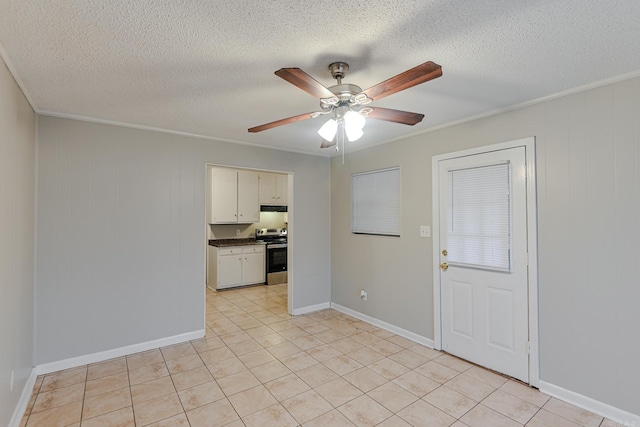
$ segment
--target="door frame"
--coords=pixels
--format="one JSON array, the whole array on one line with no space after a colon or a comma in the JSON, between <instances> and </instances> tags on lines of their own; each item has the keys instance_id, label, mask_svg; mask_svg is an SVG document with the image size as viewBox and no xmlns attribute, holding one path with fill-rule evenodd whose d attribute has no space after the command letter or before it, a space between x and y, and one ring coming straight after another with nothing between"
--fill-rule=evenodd
<instances>
[{"instance_id":1,"label":"door frame","mask_svg":"<svg viewBox=\"0 0 640 427\"><path fill-rule=\"evenodd\" d=\"M540 379L539 373L538 284L537 235L537 207L535 149L535 137L525 138L438 155L432 157L432 179L433 235L433 287L434 309L434 347L437 351L442 349L441 294L440 254L440 199L439 190L440 186L439 169L439 162L443 160L474 155L518 147L525 147L526 175L526 196L527 200L526 213L527 217L528 259L528 314L529 350L529 384L538 388Z\"/></svg>"}]
</instances>

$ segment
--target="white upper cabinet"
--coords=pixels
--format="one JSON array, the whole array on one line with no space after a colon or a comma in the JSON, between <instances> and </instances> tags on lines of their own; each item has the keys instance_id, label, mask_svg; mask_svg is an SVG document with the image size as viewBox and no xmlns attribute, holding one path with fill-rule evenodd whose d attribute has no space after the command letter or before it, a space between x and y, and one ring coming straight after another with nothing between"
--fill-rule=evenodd
<instances>
[{"instance_id":1,"label":"white upper cabinet","mask_svg":"<svg viewBox=\"0 0 640 427\"><path fill-rule=\"evenodd\" d=\"M265 205L287 205L287 191L288 175L267 173L259 173L260 186L260 204Z\"/></svg>"},{"instance_id":2,"label":"white upper cabinet","mask_svg":"<svg viewBox=\"0 0 640 427\"><path fill-rule=\"evenodd\" d=\"M252 223L260 221L260 215L258 195L259 191L259 178L257 172L236 170L223 168L210 168L208 180L211 200L207 207L207 222L211 224Z\"/></svg>"}]
</instances>

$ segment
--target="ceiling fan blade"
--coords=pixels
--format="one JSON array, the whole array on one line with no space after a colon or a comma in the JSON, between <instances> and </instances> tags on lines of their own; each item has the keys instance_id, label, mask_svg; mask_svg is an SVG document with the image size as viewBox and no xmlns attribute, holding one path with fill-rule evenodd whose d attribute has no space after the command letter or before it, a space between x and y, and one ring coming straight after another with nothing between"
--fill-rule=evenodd
<instances>
[{"instance_id":1,"label":"ceiling fan blade","mask_svg":"<svg viewBox=\"0 0 640 427\"><path fill-rule=\"evenodd\" d=\"M414 125L420 122L424 118L424 114L410 112L392 109L377 107L369 107L373 110L366 116L369 118L393 122L408 125Z\"/></svg>"},{"instance_id":2,"label":"ceiling fan blade","mask_svg":"<svg viewBox=\"0 0 640 427\"><path fill-rule=\"evenodd\" d=\"M335 140L329 141L323 138L322 141L320 148L329 148L336 145L336 138L333 139Z\"/></svg>"},{"instance_id":3,"label":"ceiling fan blade","mask_svg":"<svg viewBox=\"0 0 640 427\"><path fill-rule=\"evenodd\" d=\"M429 61L397 75L367 89L363 93L369 98L376 101L390 95L436 78L442 76L442 71L441 66Z\"/></svg>"},{"instance_id":4,"label":"ceiling fan blade","mask_svg":"<svg viewBox=\"0 0 640 427\"><path fill-rule=\"evenodd\" d=\"M307 113L299 115L279 120L254 127L248 129L249 132L254 133L259 132L283 125L300 121L316 117L315 113Z\"/></svg>"},{"instance_id":5,"label":"ceiling fan blade","mask_svg":"<svg viewBox=\"0 0 640 427\"><path fill-rule=\"evenodd\" d=\"M308 74L299 68L282 68L274 73L295 86L296 86L315 97L320 98L331 98L336 96L331 91L314 79Z\"/></svg>"}]
</instances>

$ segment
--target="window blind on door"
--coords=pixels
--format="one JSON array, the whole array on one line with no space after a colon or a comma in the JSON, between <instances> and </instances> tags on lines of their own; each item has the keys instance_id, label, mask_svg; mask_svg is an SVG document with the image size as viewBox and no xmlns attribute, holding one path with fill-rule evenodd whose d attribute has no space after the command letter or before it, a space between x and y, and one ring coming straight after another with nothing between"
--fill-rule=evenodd
<instances>
[{"instance_id":1,"label":"window blind on door","mask_svg":"<svg viewBox=\"0 0 640 427\"><path fill-rule=\"evenodd\" d=\"M399 167L356 174L352 174L352 232L358 234L368 234L400 236L400 171Z\"/></svg>"},{"instance_id":2,"label":"window blind on door","mask_svg":"<svg viewBox=\"0 0 640 427\"><path fill-rule=\"evenodd\" d=\"M510 205L510 163L493 165L449 171L447 240L448 262L457 265L505 271L510 271L511 210Z\"/></svg>"}]
</instances>

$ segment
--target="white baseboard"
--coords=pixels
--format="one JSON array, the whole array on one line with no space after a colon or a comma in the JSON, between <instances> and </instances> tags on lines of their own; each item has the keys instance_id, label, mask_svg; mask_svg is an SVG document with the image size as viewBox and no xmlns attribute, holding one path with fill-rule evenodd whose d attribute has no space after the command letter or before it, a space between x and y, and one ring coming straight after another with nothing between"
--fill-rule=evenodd
<instances>
[{"instance_id":1,"label":"white baseboard","mask_svg":"<svg viewBox=\"0 0 640 427\"><path fill-rule=\"evenodd\" d=\"M540 391L544 393L609 419L615 422L628 427L640 427L640 415L633 414L610 405L577 393L540 380L539 387Z\"/></svg>"},{"instance_id":2,"label":"white baseboard","mask_svg":"<svg viewBox=\"0 0 640 427\"><path fill-rule=\"evenodd\" d=\"M297 309L293 309L292 312L293 315L301 315L330 308L330 302L325 302L327 303L323 303L304 307Z\"/></svg>"},{"instance_id":3,"label":"white baseboard","mask_svg":"<svg viewBox=\"0 0 640 427\"><path fill-rule=\"evenodd\" d=\"M12 417L9 422L8 427L19 427L27 407L31 398L32 393L37 377L35 368L33 368L22 391L21 396L16 407L15 408Z\"/></svg>"},{"instance_id":4,"label":"white baseboard","mask_svg":"<svg viewBox=\"0 0 640 427\"><path fill-rule=\"evenodd\" d=\"M95 353L43 364L35 366L35 371L37 375L45 374L81 366L123 356L145 351L157 348L180 343L201 338L205 336L205 329L195 331L160 339Z\"/></svg>"},{"instance_id":5,"label":"white baseboard","mask_svg":"<svg viewBox=\"0 0 640 427\"><path fill-rule=\"evenodd\" d=\"M434 343L432 339L420 335L372 317L348 308L332 302L331 304L331 308L348 315L388 331L415 342L433 349L434 347Z\"/></svg>"}]
</instances>

